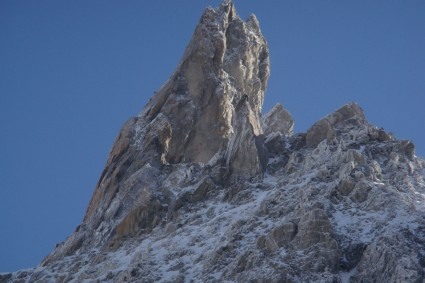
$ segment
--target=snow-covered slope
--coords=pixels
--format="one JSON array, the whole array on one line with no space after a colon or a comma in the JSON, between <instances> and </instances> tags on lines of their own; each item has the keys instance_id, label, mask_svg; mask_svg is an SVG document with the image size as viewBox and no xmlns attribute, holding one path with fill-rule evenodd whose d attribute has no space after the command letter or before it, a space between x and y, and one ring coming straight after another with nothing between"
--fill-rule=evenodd
<instances>
[{"instance_id":1,"label":"snow-covered slope","mask_svg":"<svg viewBox=\"0 0 425 283\"><path fill-rule=\"evenodd\" d=\"M219 8L206 10L176 71L150 101L139 116L130 119L122 128L116 140L82 223L69 238L54 249L37 268L0 275L0 282L410 282L423 282L425 278L425 161L415 156L413 143L402 141L368 123L362 109L355 103L347 104L316 123L305 133L293 134L293 121L288 111L279 104L261 119L261 110L269 72L268 47L254 15L245 22L238 17L232 3L226 0Z\"/></svg>"}]
</instances>

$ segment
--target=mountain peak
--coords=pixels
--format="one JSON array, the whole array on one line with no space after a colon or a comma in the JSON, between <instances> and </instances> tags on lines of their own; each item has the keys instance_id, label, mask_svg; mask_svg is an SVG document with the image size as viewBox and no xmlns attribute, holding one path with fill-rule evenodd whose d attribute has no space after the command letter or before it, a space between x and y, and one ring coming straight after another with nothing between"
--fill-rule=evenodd
<instances>
[{"instance_id":1,"label":"mountain peak","mask_svg":"<svg viewBox=\"0 0 425 283\"><path fill-rule=\"evenodd\" d=\"M331 114L315 123L307 132L307 146L311 147L315 147L324 140L329 140L333 139L336 135L336 131L340 128L342 129L347 128L348 125L357 126L363 125L367 124L367 122L362 108L358 104L354 103L350 103L345 105Z\"/></svg>"},{"instance_id":2,"label":"mountain peak","mask_svg":"<svg viewBox=\"0 0 425 283\"><path fill-rule=\"evenodd\" d=\"M193 282L420 282L424 281L425 243L425 161L416 157L412 142L398 140L384 130L368 123L362 109L355 102L345 105L317 122L305 133L293 133L294 122L289 112L280 103L261 118L261 110L270 70L268 47L254 15L244 21L238 17L232 1L224 1L218 8L205 10L176 70L161 88L157 91L138 116L129 119L119 132L82 222L67 240L58 244L38 268L0 276L0 281L57 282Z\"/></svg>"},{"instance_id":3,"label":"mountain peak","mask_svg":"<svg viewBox=\"0 0 425 283\"><path fill-rule=\"evenodd\" d=\"M246 118L255 136L259 136L262 132L259 120L269 73L269 62L268 47L254 16L245 22L238 17L232 3L226 0L219 8L215 9L210 8L206 9L176 70L172 76L155 95L142 112L141 116L144 120L153 121L158 114L162 114L172 130L171 137L166 149L165 161L169 163L190 162L201 162L206 163L214 156L227 146L239 125L242 117Z\"/></svg>"},{"instance_id":4,"label":"mountain peak","mask_svg":"<svg viewBox=\"0 0 425 283\"><path fill-rule=\"evenodd\" d=\"M157 218L161 211L166 212L161 205L170 201L169 191L160 193L154 188L159 184L151 176L158 176L166 168L170 168L174 165L199 163L218 168L223 182L231 182L235 179L261 177L265 169L266 161L265 149L262 143L261 110L269 73L269 54L268 47L255 17L250 17L246 22L237 16L233 3L225 0L217 9L207 8L201 18L179 64L170 78L153 96L138 116L130 119L121 130L113 146L108 160L89 205L82 225L64 244L60 246L45 260L45 264L78 250L107 245L114 246L121 238L144 230L148 231L158 224ZM138 191L142 183L146 194ZM100 233L104 235L101 239L93 236ZM146 209L142 202L150 208Z\"/></svg>"}]
</instances>

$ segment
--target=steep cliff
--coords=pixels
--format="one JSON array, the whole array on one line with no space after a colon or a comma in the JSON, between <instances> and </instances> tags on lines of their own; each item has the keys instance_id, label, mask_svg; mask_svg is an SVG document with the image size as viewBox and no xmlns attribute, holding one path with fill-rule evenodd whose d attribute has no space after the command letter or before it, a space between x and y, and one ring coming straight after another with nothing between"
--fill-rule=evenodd
<instances>
[{"instance_id":1,"label":"steep cliff","mask_svg":"<svg viewBox=\"0 0 425 283\"><path fill-rule=\"evenodd\" d=\"M237 15L232 2L226 1L219 7L206 9L176 70L171 77L154 95L139 115L128 120L119 133L81 224L69 238L54 249L36 269L0 275L0 282L89 282L98 280L102 282L309 282L422 282L425 278L425 180L425 162L415 156L413 143L402 141L368 123L362 109L355 103L347 104L316 123L305 133L293 133L294 122L287 110L278 105L265 115L260 115L270 70L268 47L254 15L244 21Z\"/></svg>"}]
</instances>

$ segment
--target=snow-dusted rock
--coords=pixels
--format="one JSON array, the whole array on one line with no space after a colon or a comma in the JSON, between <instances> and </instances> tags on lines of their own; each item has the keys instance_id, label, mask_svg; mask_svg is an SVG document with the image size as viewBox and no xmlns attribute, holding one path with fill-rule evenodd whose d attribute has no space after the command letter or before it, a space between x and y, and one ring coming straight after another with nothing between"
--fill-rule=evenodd
<instances>
[{"instance_id":1,"label":"snow-dusted rock","mask_svg":"<svg viewBox=\"0 0 425 283\"><path fill-rule=\"evenodd\" d=\"M339 128L342 128L351 126L362 125L365 121L363 110L355 103L351 103L344 106L328 116L321 120L315 123L307 132L306 140L307 146L311 147L315 147L322 141L326 139L331 141L335 136Z\"/></svg>"},{"instance_id":2,"label":"snow-dusted rock","mask_svg":"<svg viewBox=\"0 0 425 283\"><path fill-rule=\"evenodd\" d=\"M263 126L264 135L268 136L269 134L274 133L279 133L286 136L290 136L293 134L294 122L291 115L288 110L284 109L282 105L278 103L267 113L263 116L261 121Z\"/></svg>"},{"instance_id":3,"label":"snow-dusted rock","mask_svg":"<svg viewBox=\"0 0 425 283\"><path fill-rule=\"evenodd\" d=\"M0 282L423 282L425 278L425 161L415 156L413 143L396 139L390 134L369 124L361 108L353 103L348 104L314 124L306 133L293 134L293 121L288 112L279 105L259 120L269 72L268 48L254 16L243 22L237 15L231 1L225 1L219 8L206 10L176 71L145 107L140 115L129 120L122 128L113 146L82 223L68 239L56 247L37 268L9 274L0 274Z\"/></svg>"},{"instance_id":4,"label":"snow-dusted rock","mask_svg":"<svg viewBox=\"0 0 425 283\"><path fill-rule=\"evenodd\" d=\"M262 132L259 120L265 90L269 74L269 58L267 45L262 35L255 16L252 16L245 22L238 17L232 3L224 3L217 9L208 8L204 13L199 23L180 63L173 75L149 102L140 115L143 119L143 123L153 120L159 114L165 115L171 123L172 133L166 156L166 161L172 164L183 162L199 162L206 163L217 154L227 148L227 159L236 159L241 158L241 152L247 152L242 147L239 151L239 144L234 142L237 131L250 131L249 136L259 136ZM244 165L259 167L255 160ZM252 140L250 146L256 147Z\"/></svg>"},{"instance_id":5,"label":"snow-dusted rock","mask_svg":"<svg viewBox=\"0 0 425 283\"><path fill-rule=\"evenodd\" d=\"M423 282L425 275L424 271L425 263L425 259L422 253L424 248L424 242L416 237L409 229L401 230L393 234L385 235L376 239L364 250L363 255L357 266L357 271L351 280L353 282L363 282L368 281L372 278L378 282Z\"/></svg>"},{"instance_id":6,"label":"snow-dusted rock","mask_svg":"<svg viewBox=\"0 0 425 283\"><path fill-rule=\"evenodd\" d=\"M260 114L269 73L268 48L254 15L245 22L237 16L233 4L228 1L216 9L209 8L204 12L182 59L173 75L152 98L139 116L129 120L121 131L113 147L108 161L79 230L60 246L45 260L46 264L53 259L57 259L81 249L116 245L120 238L143 231L148 232L164 220L172 199L168 188L161 188L158 177L165 168L180 163L222 163L225 169L223 179L250 178L262 175L267 162L261 135ZM104 235L100 238L95 235Z\"/></svg>"}]
</instances>

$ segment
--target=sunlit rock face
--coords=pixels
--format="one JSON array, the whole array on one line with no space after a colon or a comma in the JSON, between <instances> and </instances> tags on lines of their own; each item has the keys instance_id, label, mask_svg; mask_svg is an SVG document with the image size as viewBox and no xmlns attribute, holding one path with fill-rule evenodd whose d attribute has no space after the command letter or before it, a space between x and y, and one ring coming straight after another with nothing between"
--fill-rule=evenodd
<instances>
[{"instance_id":1,"label":"sunlit rock face","mask_svg":"<svg viewBox=\"0 0 425 283\"><path fill-rule=\"evenodd\" d=\"M288 110L284 108L281 104L276 104L270 111L263 116L261 120L263 128L264 135L267 136L273 133L278 133L285 136L292 136L294 127L294 122L291 115Z\"/></svg>"},{"instance_id":2,"label":"sunlit rock face","mask_svg":"<svg viewBox=\"0 0 425 283\"><path fill-rule=\"evenodd\" d=\"M420 282L424 281L425 253L425 161L415 156L413 142L400 140L369 123L361 107L354 103L349 103L317 122L305 133L294 133L294 122L288 110L278 103L268 114L261 114L269 72L269 52L255 16L242 20L229 0L217 7L206 9L180 62L172 76L154 95L138 116L129 119L119 132L82 222L70 237L56 247L37 268L0 275L0 282L278 282Z\"/></svg>"},{"instance_id":3,"label":"sunlit rock face","mask_svg":"<svg viewBox=\"0 0 425 283\"><path fill-rule=\"evenodd\" d=\"M164 115L172 130L170 140L164 156L164 162L174 164L184 162L196 162L207 163L216 155L226 155L226 150L230 155L224 156L230 161L239 158L239 154L234 155L233 151L246 150L239 144L229 144L230 140L234 140L234 136L245 131L250 131L249 137L262 135L261 125L259 121L266 86L269 75L269 57L267 45L262 35L255 16L250 17L246 22L238 17L232 4L224 4L217 9L210 8L205 11L198 25L181 61L174 74L156 94L141 113L142 127L148 122L153 120L159 115ZM255 174L259 173L259 165L254 163L246 165L246 170Z\"/></svg>"},{"instance_id":4,"label":"sunlit rock face","mask_svg":"<svg viewBox=\"0 0 425 283\"><path fill-rule=\"evenodd\" d=\"M261 33L257 19L253 15L245 21L238 17L233 4L225 2L217 9L209 8L204 12L182 59L173 75L155 94L144 108L138 117L131 118L121 130L112 148L109 159L92 198L82 225L65 243L46 259L45 263L89 246L116 246L116 241L126 236L149 231L160 223L165 215L169 214L168 207L172 201L172 194L169 188L161 187L158 177L165 171L180 164L196 163L202 166L222 167L221 178L223 183L230 182L235 179L261 178L266 166L266 155L262 141L263 137L260 119L265 90L269 76L269 53L267 44ZM103 237L92 237L100 233Z\"/></svg>"}]
</instances>

